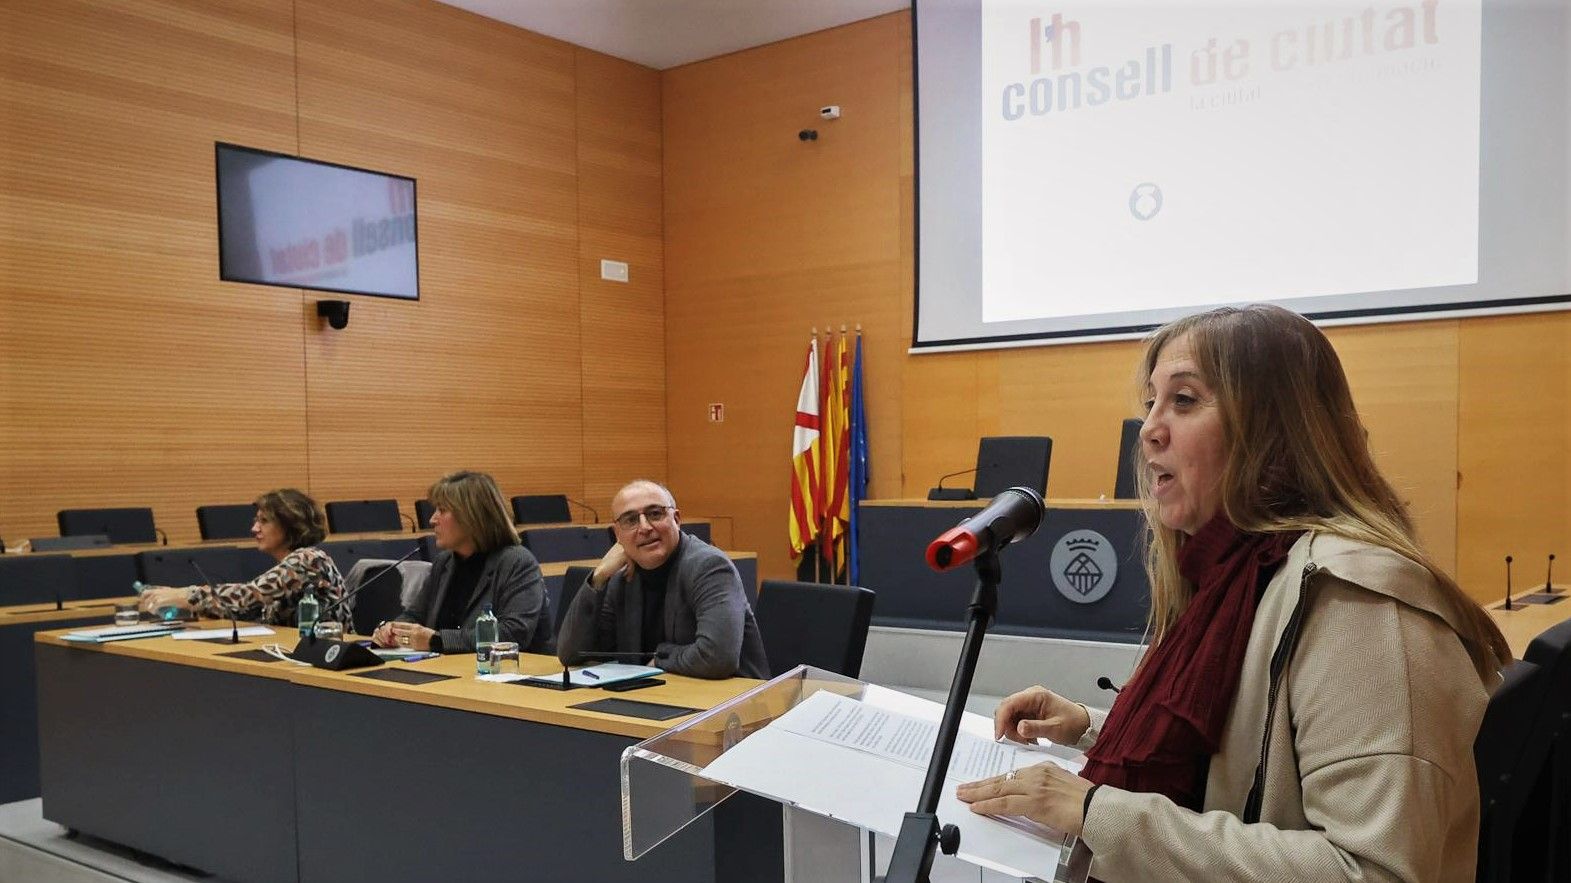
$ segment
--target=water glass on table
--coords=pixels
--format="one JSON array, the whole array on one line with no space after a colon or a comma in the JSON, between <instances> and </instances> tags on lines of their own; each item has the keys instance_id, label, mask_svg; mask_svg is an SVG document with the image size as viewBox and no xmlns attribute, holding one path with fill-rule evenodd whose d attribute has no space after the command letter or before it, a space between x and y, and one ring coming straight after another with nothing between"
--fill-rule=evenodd
<instances>
[{"instance_id":1,"label":"water glass on table","mask_svg":"<svg viewBox=\"0 0 1571 883\"><path fill-rule=\"evenodd\" d=\"M520 674L520 665L519 647L516 642L508 641L499 641L491 644L489 650L489 668L491 674Z\"/></svg>"}]
</instances>

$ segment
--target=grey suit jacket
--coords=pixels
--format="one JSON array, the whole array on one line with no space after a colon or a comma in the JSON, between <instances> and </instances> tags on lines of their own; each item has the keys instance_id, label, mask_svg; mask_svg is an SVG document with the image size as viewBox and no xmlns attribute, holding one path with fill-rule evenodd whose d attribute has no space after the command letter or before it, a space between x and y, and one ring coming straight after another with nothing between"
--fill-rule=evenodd
<instances>
[{"instance_id":1,"label":"grey suit jacket","mask_svg":"<svg viewBox=\"0 0 1571 883\"><path fill-rule=\"evenodd\" d=\"M488 554L474 591L465 606L461 628L440 629L443 652L475 651L474 624L483 611L484 603L490 602L499 621L499 640L517 642L522 652L548 653L552 650L553 620L539 564L531 553L519 544L498 547ZM434 628L453 576L454 555L444 551L437 555L421 594L396 618Z\"/></svg>"},{"instance_id":2,"label":"grey suit jacket","mask_svg":"<svg viewBox=\"0 0 1571 883\"><path fill-rule=\"evenodd\" d=\"M723 552L691 535L683 533L674 554L677 558L666 584L663 637L650 664L676 674L715 679L737 676L768 678L768 665L761 636L735 566ZM639 652L642 648L642 597L636 568L631 579L618 572L598 591L587 579L574 597L562 623L557 646L558 657L565 665L578 664L595 652Z\"/></svg>"}]
</instances>

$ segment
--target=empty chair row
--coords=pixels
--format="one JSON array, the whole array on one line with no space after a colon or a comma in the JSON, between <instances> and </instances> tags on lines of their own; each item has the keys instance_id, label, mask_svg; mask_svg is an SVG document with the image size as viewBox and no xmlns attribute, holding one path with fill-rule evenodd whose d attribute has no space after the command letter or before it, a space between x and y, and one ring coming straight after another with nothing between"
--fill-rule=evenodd
<instances>
[{"instance_id":1,"label":"empty chair row","mask_svg":"<svg viewBox=\"0 0 1571 883\"><path fill-rule=\"evenodd\" d=\"M63 551L105 545L167 543L167 535L156 526L151 507L111 507L57 511L58 538L38 538L30 542L35 551ZM360 533L401 531L409 522L394 499L339 501L325 503L329 533ZM256 514L255 503L203 505L195 509L200 537L204 540L241 539L249 537ZM510 498L516 524L551 524L572 522L569 500L564 494L522 495ZM416 532L428 525L434 510L428 499L415 502L414 522L410 527ZM591 508L591 517L599 517Z\"/></svg>"}]
</instances>

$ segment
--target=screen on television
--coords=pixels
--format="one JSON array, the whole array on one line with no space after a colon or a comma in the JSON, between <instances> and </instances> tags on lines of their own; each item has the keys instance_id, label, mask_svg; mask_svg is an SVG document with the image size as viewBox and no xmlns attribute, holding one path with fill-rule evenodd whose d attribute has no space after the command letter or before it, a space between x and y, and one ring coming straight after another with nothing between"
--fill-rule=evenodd
<instances>
[{"instance_id":1,"label":"screen on television","mask_svg":"<svg viewBox=\"0 0 1571 883\"><path fill-rule=\"evenodd\" d=\"M226 144L216 144L221 280L415 299L419 297L415 179Z\"/></svg>"}]
</instances>

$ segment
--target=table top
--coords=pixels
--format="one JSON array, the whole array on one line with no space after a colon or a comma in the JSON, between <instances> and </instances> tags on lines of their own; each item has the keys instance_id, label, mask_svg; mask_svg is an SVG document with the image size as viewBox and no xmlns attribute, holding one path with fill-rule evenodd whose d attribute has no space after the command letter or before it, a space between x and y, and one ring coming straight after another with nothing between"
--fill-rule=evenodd
<instances>
[{"instance_id":1,"label":"table top","mask_svg":"<svg viewBox=\"0 0 1571 883\"><path fill-rule=\"evenodd\" d=\"M568 707L605 698L620 698L707 710L742 694L761 683L752 679L703 680L671 674L659 675L666 684L623 694L591 689L562 691L477 680L474 676L475 656L464 652L411 663L393 661L376 668L337 672L278 662L264 662L230 657L225 654L275 643L291 651L298 640L297 631L275 626L275 635L242 639L241 645L174 639L168 636L98 644L76 644L60 639L69 629L42 630L34 638L40 644L288 681L305 686L642 739L658 734L687 717L657 722ZM361 672L395 668L455 676L450 680L412 685L355 676ZM520 671L525 674L557 674L562 667L553 655L520 654ZM200 628L228 628L228 621L199 622Z\"/></svg>"},{"instance_id":2,"label":"table top","mask_svg":"<svg viewBox=\"0 0 1571 883\"><path fill-rule=\"evenodd\" d=\"M1519 600L1524 594L1531 595L1542 592L1544 586L1540 585L1524 593L1513 595L1513 610L1503 610L1504 599L1485 605L1487 611L1505 636L1515 658L1522 659L1531 640L1550 627L1571 618L1571 593L1563 586L1557 586L1557 593L1563 600L1550 604L1524 604Z\"/></svg>"},{"instance_id":3,"label":"table top","mask_svg":"<svg viewBox=\"0 0 1571 883\"><path fill-rule=\"evenodd\" d=\"M899 499L865 499L859 502L861 506L891 507L946 508L979 508L987 505L991 499L959 500L930 500L918 498L903 498ZM1136 510L1141 508L1140 501L1124 499L1051 498L1044 500L1048 509Z\"/></svg>"}]
</instances>

